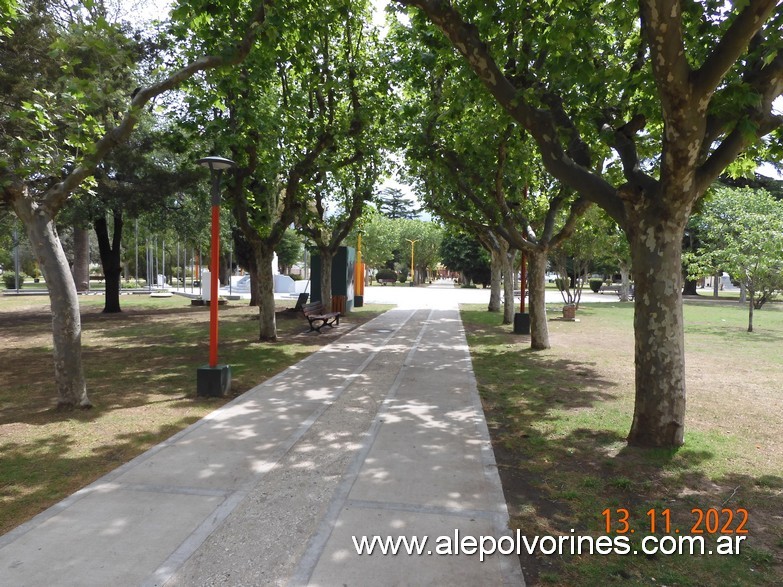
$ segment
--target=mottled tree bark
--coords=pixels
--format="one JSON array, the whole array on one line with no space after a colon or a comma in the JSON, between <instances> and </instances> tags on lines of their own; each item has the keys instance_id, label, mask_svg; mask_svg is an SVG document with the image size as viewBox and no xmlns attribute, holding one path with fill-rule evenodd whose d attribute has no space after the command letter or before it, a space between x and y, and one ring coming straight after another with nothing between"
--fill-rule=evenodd
<instances>
[{"instance_id":1,"label":"mottled tree bark","mask_svg":"<svg viewBox=\"0 0 783 587\"><path fill-rule=\"evenodd\" d=\"M642 233L631 230L630 239L635 276L635 407L632 426L627 439L631 445L647 447L679 446L683 443L686 393L685 378L681 251L685 217L678 223L649 217L643 225L651 227Z\"/></svg>"},{"instance_id":2,"label":"mottled tree bark","mask_svg":"<svg viewBox=\"0 0 783 587\"><path fill-rule=\"evenodd\" d=\"M489 312L499 312L501 303L501 283L503 272L503 255L501 251L493 247L490 251L491 257L491 277L490 284L491 288L488 309Z\"/></svg>"},{"instance_id":3,"label":"mottled tree bark","mask_svg":"<svg viewBox=\"0 0 783 587\"><path fill-rule=\"evenodd\" d=\"M620 297L620 302L628 302L630 299L630 272L628 264L626 262L620 261L619 266L621 276Z\"/></svg>"},{"instance_id":4,"label":"mottled tree bark","mask_svg":"<svg viewBox=\"0 0 783 587\"><path fill-rule=\"evenodd\" d=\"M274 289L274 278L272 269L273 251L254 243L255 255L258 275L257 288L257 293L259 312L259 341L272 342L277 340Z\"/></svg>"},{"instance_id":5,"label":"mottled tree bark","mask_svg":"<svg viewBox=\"0 0 783 587\"><path fill-rule=\"evenodd\" d=\"M76 225L73 230L73 251L74 255L72 271L72 275L77 292L84 292L89 290L89 277L90 252L89 231Z\"/></svg>"},{"instance_id":6,"label":"mottled tree bark","mask_svg":"<svg viewBox=\"0 0 783 587\"><path fill-rule=\"evenodd\" d=\"M77 293L67 260L56 232L54 221L44 210L35 208L27 198L19 198L12 201L16 213L23 220L32 248L48 286L50 299L52 318L54 373L54 379L58 400L58 408L63 409L77 407L88 408L92 405L87 393L82 363L81 346L81 321Z\"/></svg>"},{"instance_id":7,"label":"mottled tree bark","mask_svg":"<svg viewBox=\"0 0 783 587\"><path fill-rule=\"evenodd\" d=\"M533 250L527 252L528 265L527 267L529 284L528 289L529 299L528 308L530 316L531 332L531 348L535 350L543 350L552 347L549 340L545 298L545 276L547 261L547 255L546 250Z\"/></svg>"},{"instance_id":8,"label":"mottled tree bark","mask_svg":"<svg viewBox=\"0 0 783 587\"><path fill-rule=\"evenodd\" d=\"M334 254L328 247L319 247L320 265L320 284L321 300L325 312L330 312L332 307L332 266Z\"/></svg>"},{"instance_id":9,"label":"mottled tree bark","mask_svg":"<svg viewBox=\"0 0 783 587\"><path fill-rule=\"evenodd\" d=\"M510 248L502 257L503 289L504 287L504 303L503 324L512 324L514 320L515 308L514 296L513 296L515 281L514 263L516 256L516 251Z\"/></svg>"}]
</instances>

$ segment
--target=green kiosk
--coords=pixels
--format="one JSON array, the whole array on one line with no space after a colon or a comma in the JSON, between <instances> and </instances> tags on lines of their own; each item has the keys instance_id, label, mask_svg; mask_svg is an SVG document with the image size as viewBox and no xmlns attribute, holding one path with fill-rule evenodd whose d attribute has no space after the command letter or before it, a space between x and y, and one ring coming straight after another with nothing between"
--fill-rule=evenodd
<instances>
[{"instance_id":1,"label":"green kiosk","mask_svg":"<svg viewBox=\"0 0 783 587\"><path fill-rule=\"evenodd\" d=\"M339 311L342 315L352 311L354 306L354 275L356 259L356 250L351 247L341 246L332 260L332 306L331 311ZM312 302L321 301L320 283L321 275L321 260L317 250L312 250L310 296Z\"/></svg>"}]
</instances>

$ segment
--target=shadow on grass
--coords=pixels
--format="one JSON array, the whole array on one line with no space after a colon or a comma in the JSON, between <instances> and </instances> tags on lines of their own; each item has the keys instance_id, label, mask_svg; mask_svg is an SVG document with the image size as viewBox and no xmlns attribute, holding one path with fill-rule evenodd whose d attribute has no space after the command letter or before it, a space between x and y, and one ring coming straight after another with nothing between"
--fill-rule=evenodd
<instances>
[{"instance_id":1,"label":"shadow on grass","mask_svg":"<svg viewBox=\"0 0 783 587\"><path fill-rule=\"evenodd\" d=\"M222 405L382 312L367 310L352 315L326 335L310 335L302 315L281 312L278 319L278 343L258 343L258 309L242 305L231 305L220 308L220 335L219 360L232 366L232 396L224 398L195 398L197 367L209 362L208 308L181 307L161 308L128 307L120 314L102 314L99 306L82 307L83 338L82 353L89 395L95 407L89 410L57 411L51 349L40 345L51 344L51 317L48 307L2 313L4 348L0 356L0 483L0 532L6 531L192 423Z\"/></svg>"},{"instance_id":2,"label":"shadow on grass","mask_svg":"<svg viewBox=\"0 0 783 587\"><path fill-rule=\"evenodd\" d=\"M741 327L729 327L725 325L688 324L686 328L687 334L692 334L705 335L721 339L724 344L728 342L735 344L752 344L760 342L773 344L783 342L783 333L765 329L763 323L757 322L752 333L747 331L747 326Z\"/></svg>"},{"instance_id":3,"label":"shadow on grass","mask_svg":"<svg viewBox=\"0 0 783 587\"><path fill-rule=\"evenodd\" d=\"M684 534L697 532L697 514L716 507L722 526L733 515L726 532L737 530L741 515L737 508L746 508L750 514L746 527L751 532L739 556L550 556L521 554L520 558L527 585L648 585L652 584L713 585L715 576L728 577L728 584L749 585L783 584L783 517L783 477L763 473L757 476L730 473L712 479L705 471L716 457L712 445L702 439L675 450L645 450L628 447L625 438L632 414L632 390L624 390L593 365L527 349L529 338L512 338L504 328L487 324L486 316L474 311L463 314L478 382L513 527L520 529L525 536L606 534L607 515L613 532L620 530L618 509L628 510L632 544L640 548L641 538L651 533L651 516L658 516L657 535L662 536L661 517L668 508L672 526ZM708 536L708 545L714 545L717 536Z\"/></svg>"},{"instance_id":4,"label":"shadow on grass","mask_svg":"<svg viewBox=\"0 0 783 587\"><path fill-rule=\"evenodd\" d=\"M11 442L3 444L0 468L0 534L9 531L21 521L37 514L66 496L94 481L107 472L121 465L180 430L197 421L197 416L178 420L141 433L118 434L112 441L93 449L88 455L79 450L80 438L74 434L54 434L28 442Z\"/></svg>"}]
</instances>

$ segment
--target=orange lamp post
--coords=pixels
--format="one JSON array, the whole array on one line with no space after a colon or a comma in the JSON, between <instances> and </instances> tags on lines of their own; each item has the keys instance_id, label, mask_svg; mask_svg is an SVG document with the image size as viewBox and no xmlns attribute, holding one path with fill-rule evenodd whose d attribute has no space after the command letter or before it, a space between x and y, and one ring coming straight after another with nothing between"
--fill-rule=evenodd
<instances>
[{"instance_id":1,"label":"orange lamp post","mask_svg":"<svg viewBox=\"0 0 783 587\"><path fill-rule=\"evenodd\" d=\"M354 278L354 307L363 307L364 287L364 265L362 261L362 253L361 249L362 245L362 239L363 231L359 230L357 234L357 245Z\"/></svg>"},{"instance_id":2,"label":"orange lamp post","mask_svg":"<svg viewBox=\"0 0 783 587\"><path fill-rule=\"evenodd\" d=\"M236 165L233 161L221 157L211 156L197 160L198 164L209 168L212 182L211 201L211 231L210 296L210 341L209 362L208 366L200 367L197 374L197 396L223 396L229 391L231 382L230 365L218 365L218 296L220 217L220 182L223 171Z\"/></svg>"}]
</instances>

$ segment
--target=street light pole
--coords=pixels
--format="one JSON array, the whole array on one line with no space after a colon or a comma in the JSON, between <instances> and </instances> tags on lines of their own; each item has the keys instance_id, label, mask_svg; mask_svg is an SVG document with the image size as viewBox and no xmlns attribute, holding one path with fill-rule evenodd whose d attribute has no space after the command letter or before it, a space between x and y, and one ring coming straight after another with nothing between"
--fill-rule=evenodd
<instances>
[{"instance_id":1,"label":"street light pole","mask_svg":"<svg viewBox=\"0 0 783 587\"><path fill-rule=\"evenodd\" d=\"M362 250L361 252L363 230L360 229L357 233L357 243L356 262L354 276L355 285L354 286L354 307L363 307L364 287L364 268L362 260Z\"/></svg>"},{"instance_id":2,"label":"street light pole","mask_svg":"<svg viewBox=\"0 0 783 587\"><path fill-rule=\"evenodd\" d=\"M422 239L410 240L412 239L405 239L406 241L411 243L411 281L410 286L415 286L415 272L414 255L415 243Z\"/></svg>"},{"instance_id":3,"label":"street light pole","mask_svg":"<svg viewBox=\"0 0 783 587\"><path fill-rule=\"evenodd\" d=\"M198 164L209 168L212 182L211 201L211 260L210 289L210 342L209 363L208 367L199 367L197 381L197 395L221 396L226 394L230 387L230 367L226 365L218 365L218 295L220 215L220 183L223 170L233 167L235 163L231 160L220 157L209 156L198 160Z\"/></svg>"}]
</instances>

